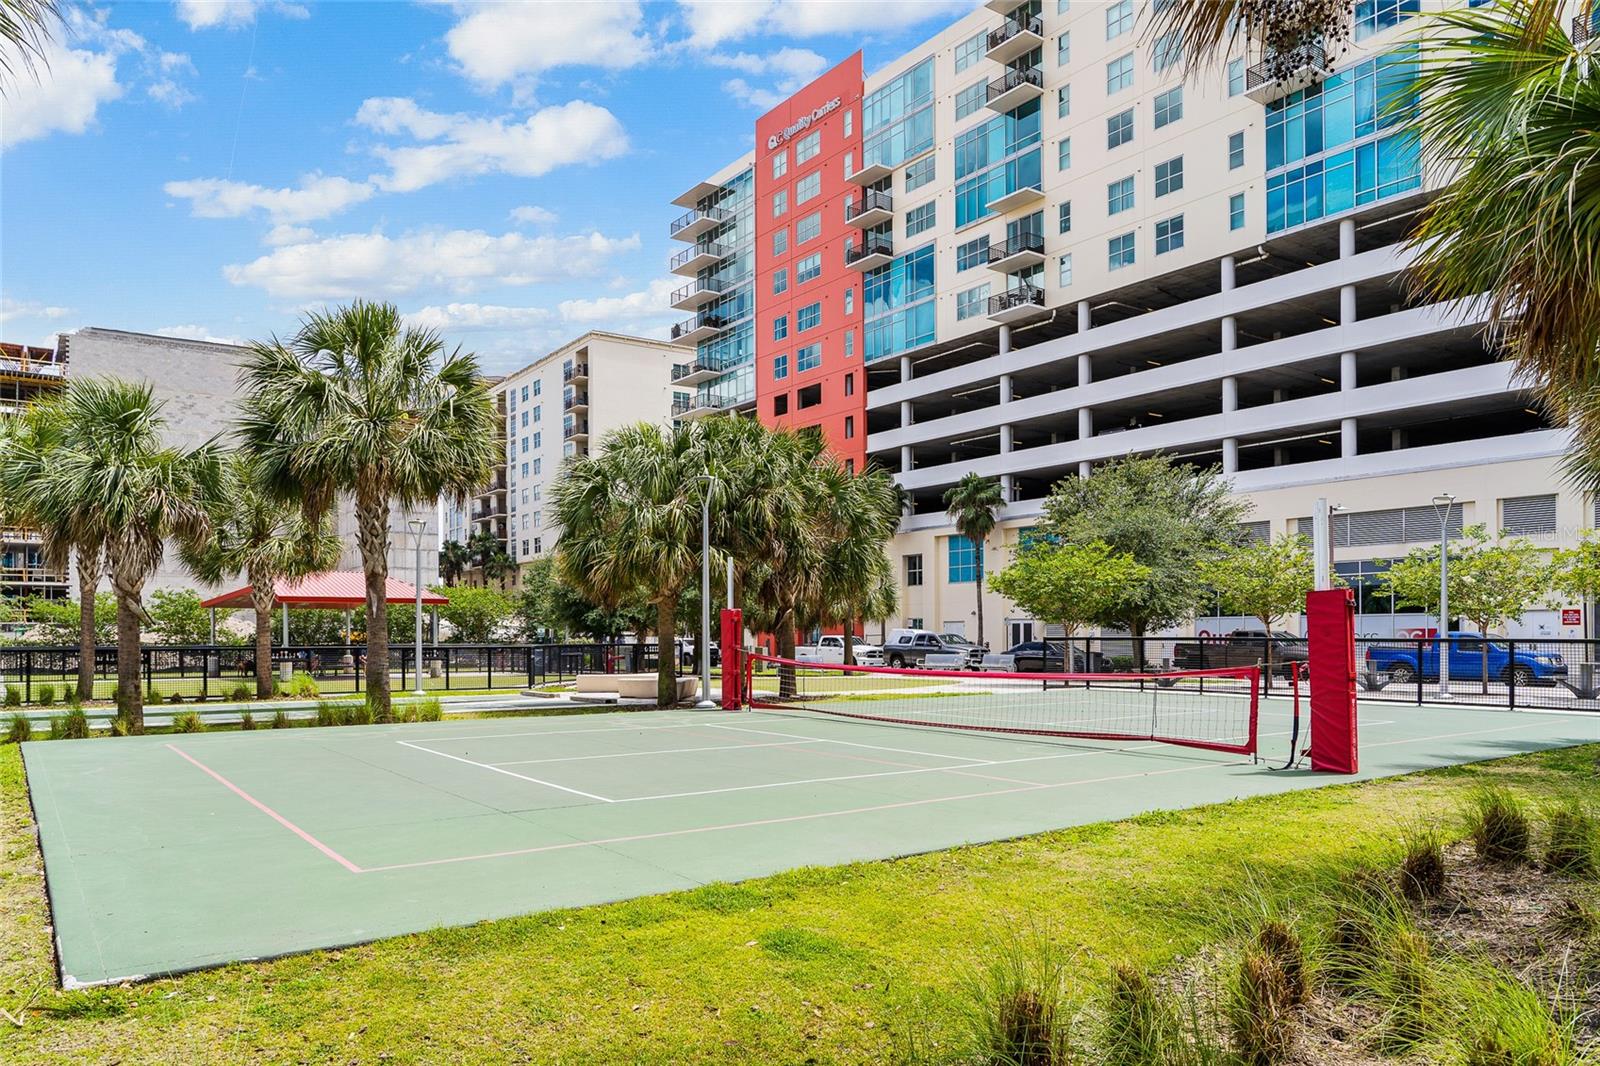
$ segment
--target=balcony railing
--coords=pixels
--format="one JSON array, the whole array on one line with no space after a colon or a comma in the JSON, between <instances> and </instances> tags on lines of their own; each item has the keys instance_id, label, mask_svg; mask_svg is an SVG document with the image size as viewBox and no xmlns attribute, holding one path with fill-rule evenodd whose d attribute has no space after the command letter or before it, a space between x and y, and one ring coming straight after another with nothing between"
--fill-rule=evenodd
<instances>
[{"instance_id":1,"label":"balcony railing","mask_svg":"<svg viewBox=\"0 0 1600 1066\"><path fill-rule=\"evenodd\" d=\"M702 294L716 295L725 292L727 287L725 282L716 278L707 277L699 279L674 291L671 302L674 306L697 295Z\"/></svg>"},{"instance_id":2,"label":"balcony railing","mask_svg":"<svg viewBox=\"0 0 1600 1066\"><path fill-rule=\"evenodd\" d=\"M1573 44L1578 47L1583 47L1600 32L1600 3L1593 10L1586 14L1580 14L1573 19L1571 37Z\"/></svg>"},{"instance_id":3,"label":"balcony railing","mask_svg":"<svg viewBox=\"0 0 1600 1066\"><path fill-rule=\"evenodd\" d=\"M991 317L1000 316L1020 311L1028 311L1044 307L1044 290L1031 286L1023 285L989 297L988 312Z\"/></svg>"},{"instance_id":4,"label":"balcony railing","mask_svg":"<svg viewBox=\"0 0 1600 1066\"><path fill-rule=\"evenodd\" d=\"M986 51L992 53L1025 34L1042 39L1043 24L1040 16L1035 15L1026 19L1006 18L999 27L989 33L986 40Z\"/></svg>"},{"instance_id":5,"label":"balcony railing","mask_svg":"<svg viewBox=\"0 0 1600 1066\"><path fill-rule=\"evenodd\" d=\"M563 410L571 410L582 407L587 407L589 402L586 391L579 391L563 397Z\"/></svg>"},{"instance_id":6,"label":"balcony railing","mask_svg":"<svg viewBox=\"0 0 1600 1066\"><path fill-rule=\"evenodd\" d=\"M686 397L675 397L672 402L671 407L671 414L674 418L687 412L691 408L692 402L691 398Z\"/></svg>"},{"instance_id":7,"label":"balcony railing","mask_svg":"<svg viewBox=\"0 0 1600 1066\"><path fill-rule=\"evenodd\" d=\"M987 88L987 100L991 104L1017 89L1029 87L1042 91L1042 72L1038 67L1010 68L1002 77L990 82Z\"/></svg>"},{"instance_id":8,"label":"balcony railing","mask_svg":"<svg viewBox=\"0 0 1600 1066\"><path fill-rule=\"evenodd\" d=\"M572 439L576 437L583 437L588 435L588 429L586 420L580 420L564 426L563 433L563 439Z\"/></svg>"},{"instance_id":9,"label":"balcony railing","mask_svg":"<svg viewBox=\"0 0 1600 1066\"><path fill-rule=\"evenodd\" d=\"M683 231L697 228L703 231L720 225L732 219L733 213L722 208L707 207L692 209L670 223L670 235L676 237Z\"/></svg>"},{"instance_id":10,"label":"balcony railing","mask_svg":"<svg viewBox=\"0 0 1600 1066\"><path fill-rule=\"evenodd\" d=\"M706 363L696 360L678 364L673 364L671 372L671 381L676 382L686 378L717 372L716 368Z\"/></svg>"},{"instance_id":11,"label":"balcony railing","mask_svg":"<svg viewBox=\"0 0 1600 1066\"><path fill-rule=\"evenodd\" d=\"M863 195L860 201L853 203L848 214L847 221L854 222L862 216L871 213L893 211L893 198L889 192L878 190L868 190Z\"/></svg>"},{"instance_id":12,"label":"balcony railing","mask_svg":"<svg viewBox=\"0 0 1600 1066\"><path fill-rule=\"evenodd\" d=\"M1003 243L991 245L989 249L989 261L990 265L1002 263L1012 258L1021 256L1044 255L1045 239L1042 234L1029 231L1022 231Z\"/></svg>"},{"instance_id":13,"label":"balcony railing","mask_svg":"<svg viewBox=\"0 0 1600 1066\"><path fill-rule=\"evenodd\" d=\"M577 363L569 367L565 367L563 371L563 380L569 382L585 378L587 378L589 369L586 363Z\"/></svg>"},{"instance_id":14,"label":"balcony railing","mask_svg":"<svg viewBox=\"0 0 1600 1066\"><path fill-rule=\"evenodd\" d=\"M728 325L728 319L723 315L712 313L701 313L673 326L671 332L671 339L675 341L695 332L706 329L720 329Z\"/></svg>"},{"instance_id":15,"label":"balcony railing","mask_svg":"<svg viewBox=\"0 0 1600 1066\"><path fill-rule=\"evenodd\" d=\"M676 271L697 258L708 256L718 259L724 258L730 253L730 249L720 243L709 241L704 241L682 251L671 258L669 265L670 271Z\"/></svg>"},{"instance_id":16,"label":"balcony railing","mask_svg":"<svg viewBox=\"0 0 1600 1066\"><path fill-rule=\"evenodd\" d=\"M853 265L865 259L881 256L893 257L894 253L892 239L886 235L879 234L866 237L861 245L850 249L846 258L847 265Z\"/></svg>"},{"instance_id":17,"label":"balcony railing","mask_svg":"<svg viewBox=\"0 0 1600 1066\"><path fill-rule=\"evenodd\" d=\"M1327 69L1326 53L1322 43L1313 41L1301 44L1283 52L1269 50L1258 63L1246 69L1245 92L1262 103L1262 96L1273 97L1291 92L1325 73Z\"/></svg>"}]
</instances>

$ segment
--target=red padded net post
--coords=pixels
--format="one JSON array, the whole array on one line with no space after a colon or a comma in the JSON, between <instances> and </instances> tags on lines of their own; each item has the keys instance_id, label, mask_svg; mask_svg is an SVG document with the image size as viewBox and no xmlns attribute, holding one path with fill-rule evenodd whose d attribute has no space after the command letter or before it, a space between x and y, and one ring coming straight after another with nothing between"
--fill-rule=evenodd
<instances>
[{"instance_id":1,"label":"red padded net post","mask_svg":"<svg viewBox=\"0 0 1600 1066\"><path fill-rule=\"evenodd\" d=\"M1308 592L1306 603L1309 664L1311 740L1311 769L1350 774L1358 772L1357 709L1357 682L1354 638L1355 592L1348 587Z\"/></svg>"},{"instance_id":2,"label":"red padded net post","mask_svg":"<svg viewBox=\"0 0 1600 1066\"><path fill-rule=\"evenodd\" d=\"M738 710L742 708L744 698L742 644L743 634L742 611L734 608L726 608L721 610L720 629L722 707L726 710Z\"/></svg>"}]
</instances>

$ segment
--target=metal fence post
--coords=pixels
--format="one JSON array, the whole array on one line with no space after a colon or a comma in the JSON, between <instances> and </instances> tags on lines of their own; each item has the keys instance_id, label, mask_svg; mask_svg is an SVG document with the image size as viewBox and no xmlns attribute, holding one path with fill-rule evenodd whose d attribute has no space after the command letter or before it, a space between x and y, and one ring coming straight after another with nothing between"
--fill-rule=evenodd
<instances>
[{"instance_id":1,"label":"metal fence post","mask_svg":"<svg viewBox=\"0 0 1600 1066\"><path fill-rule=\"evenodd\" d=\"M1425 670L1425 652L1426 638L1419 638L1417 644L1417 666L1415 682L1416 686L1416 703L1420 706L1423 702L1423 681Z\"/></svg>"},{"instance_id":2,"label":"metal fence post","mask_svg":"<svg viewBox=\"0 0 1600 1066\"><path fill-rule=\"evenodd\" d=\"M493 662L494 652L492 647L486 647L484 650L486 665L486 688L493 690Z\"/></svg>"},{"instance_id":3,"label":"metal fence post","mask_svg":"<svg viewBox=\"0 0 1600 1066\"><path fill-rule=\"evenodd\" d=\"M400 687L402 691L407 690L407 656L411 653L411 649L403 647L401 649L400 663L401 671ZM384 668L387 670L387 663Z\"/></svg>"},{"instance_id":4,"label":"metal fence post","mask_svg":"<svg viewBox=\"0 0 1600 1066\"><path fill-rule=\"evenodd\" d=\"M1516 707L1516 692L1517 665L1516 644L1514 640L1507 640L1507 646L1509 658L1506 671L1507 675L1506 680L1508 688L1508 705L1513 711ZM1484 680L1484 687L1487 688L1487 675ZM1485 648L1487 648L1487 634L1485 634Z\"/></svg>"},{"instance_id":5,"label":"metal fence post","mask_svg":"<svg viewBox=\"0 0 1600 1066\"><path fill-rule=\"evenodd\" d=\"M30 651L26 656L24 666L24 703L33 703L32 680L34 670L32 653Z\"/></svg>"},{"instance_id":6,"label":"metal fence post","mask_svg":"<svg viewBox=\"0 0 1600 1066\"><path fill-rule=\"evenodd\" d=\"M451 653L448 648L444 654L443 658L444 662L444 668L445 690L450 690L452 686L451 673Z\"/></svg>"}]
</instances>

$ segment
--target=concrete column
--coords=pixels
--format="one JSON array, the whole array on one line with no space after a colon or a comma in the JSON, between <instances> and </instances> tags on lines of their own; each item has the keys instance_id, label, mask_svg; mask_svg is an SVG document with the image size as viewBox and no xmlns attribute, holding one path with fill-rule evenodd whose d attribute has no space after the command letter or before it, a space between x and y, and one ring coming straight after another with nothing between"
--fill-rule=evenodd
<instances>
[{"instance_id":1,"label":"concrete column","mask_svg":"<svg viewBox=\"0 0 1600 1066\"><path fill-rule=\"evenodd\" d=\"M1091 463L1085 460L1079 462L1078 476L1082 479L1086 479L1090 477L1092 472Z\"/></svg>"},{"instance_id":2,"label":"concrete column","mask_svg":"<svg viewBox=\"0 0 1600 1066\"><path fill-rule=\"evenodd\" d=\"M1357 319L1356 289L1354 285L1345 285L1340 288L1340 323L1347 326L1355 323Z\"/></svg>"},{"instance_id":3,"label":"concrete column","mask_svg":"<svg viewBox=\"0 0 1600 1066\"><path fill-rule=\"evenodd\" d=\"M1221 380L1221 405L1223 414L1231 414L1238 409L1237 377L1229 376ZM1238 471L1238 439L1233 437L1225 437L1222 442L1223 462L1223 473L1230 474Z\"/></svg>"},{"instance_id":4,"label":"concrete column","mask_svg":"<svg viewBox=\"0 0 1600 1066\"><path fill-rule=\"evenodd\" d=\"M1235 316L1224 316L1220 321L1221 343L1221 351L1226 354L1237 349L1237 325Z\"/></svg>"},{"instance_id":5,"label":"concrete column","mask_svg":"<svg viewBox=\"0 0 1600 1066\"><path fill-rule=\"evenodd\" d=\"M1077 385L1081 387L1092 383L1094 379L1091 356L1085 353L1077 356Z\"/></svg>"},{"instance_id":6,"label":"concrete column","mask_svg":"<svg viewBox=\"0 0 1600 1066\"><path fill-rule=\"evenodd\" d=\"M998 354L1004 355L1010 352L1012 347L1011 330L1010 326L1006 324L1002 324L999 329L998 340Z\"/></svg>"},{"instance_id":7,"label":"concrete column","mask_svg":"<svg viewBox=\"0 0 1600 1066\"><path fill-rule=\"evenodd\" d=\"M1224 256L1220 262L1220 283L1221 291L1229 291L1235 287L1235 260L1233 256Z\"/></svg>"},{"instance_id":8,"label":"concrete column","mask_svg":"<svg viewBox=\"0 0 1600 1066\"><path fill-rule=\"evenodd\" d=\"M1003 454L1013 451L1013 427L1008 424L1003 424L1000 428L1000 452Z\"/></svg>"},{"instance_id":9,"label":"concrete column","mask_svg":"<svg viewBox=\"0 0 1600 1066\"><path fill-rule=\"evenodd\" d=\"M1221 395L1222 413L1227 414L1238 410L1238 392L1237 377L1229 376L1223 378L1221 382Z\"/></svg>"},{"instance_id":10,"label":"concrete column","mask_svg":"<svg viewBox=\"0 0 1600 1066\"><path fill-rule=\"evenodd\" d=\"M912 401L907 400L902 400L900 406L900 424L901 428L907 428L914 424L914 414Z\"/></svg>"},{"instance_id":11,"label":"concrete column","mask_svg":"<svg viewBox=\"0 0 1600 1066\"><path fill-rule=\"evenodd\" d=\"M1087 300L1080 300L1077 305L1077 332L1082 333L1087 332L1092 326L1092 314L1090 305Z\"/></svg>"},{"instance_id":12,"label":"concrete column","mask_svg":"<svg viewBox=\"0 0 1600 1066\"><path fill-rule=\"evenodd\" d=\"M1341 422L1341 458L1349 459L1355 457L1358 453L1357 428L1357 421L1353 418L1343 418Z\"/></svg>"},{"instance_id":13,"label":"concrete column","mask_svg":"<svg viewBox=\"0 0 1600 1066\"><path fill-rule=\"evenodd\" d=\"M1012 401L1012 377L1008 374L1002 374L999 378L999 393L998 402L1003 405Z\"/></svg>"},{"instance_id":14,"label":"concrete column","mask_svg":"<svg viewBox=\"0 0 1600 1066\"><path fill-rule=\"evenodd\" d=\"M911 446L904 444L901 448L901 473L908 472L913 469L913 451Z\"/></svg>"},{"instance_id":15,"label":"concrete column","mask_svg":"<svg viewBox=\"0 0 1600 1066\"><path fill-rule=\"evenodd\" d=\"M1078 439L1084 440L1094 437L1094 420L1092 408L1080 408L1078 412Z\"/></svg>"},{"instance_id":16,"label":"concrete column","mask_svg":"<svg viewBox=\"0 0 1600 1066\"><path fill-rule=\"evenodd\" d=\"M1012 475L1008 474L1003 474L1000 478L1001 491L1003 499L1007 503L1011 502L1013 498L1013 482Z\"/></svg>"},{"instance_id":17,"label":"concrete column","mask_svg":"<svg viewBox=\"0 0 1600 1066\"><path fill-rule=\"evenodd\" d=\"M904 355L900 357L900 373L902 382L910 381L913 377L913 364L912 357L908 355Z\"/></svg>"},{"instance_id":18,"label":"concrete column","mask_svg":"<svg viewBox=\"0 0 1600 1066\"><path fill-rule=\"evenodd\" d=\"M1353 391L1357 386L1358 377L1356 352L1345 352L1340 355L1340 385L1341 391Z\"/></svg>"},{"instance_id":19,"label":"concrete column","mask_svg":"<svg viewBox=\"0 0 1600 1066\"><path fill-rule=\"evenodd\" d=\"M1347 218L1340 221L1339 232L1339 254L1341 259L1352 257L1356 254L1356 226L1354 218Z\"/></svg>"}]
</instances>

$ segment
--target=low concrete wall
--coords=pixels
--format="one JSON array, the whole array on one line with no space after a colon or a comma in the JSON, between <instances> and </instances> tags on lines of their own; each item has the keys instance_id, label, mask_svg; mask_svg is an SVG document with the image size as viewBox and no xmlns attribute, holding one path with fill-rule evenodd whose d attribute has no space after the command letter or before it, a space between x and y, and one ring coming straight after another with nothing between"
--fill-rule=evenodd
<instances>
[{"instance_id":1,"label":"low concrete wall","mask_svg":"<svg viewBox=\"0 0 1600 1066\"><path fill-rule=\"evenodd\" d=\"M653 673L634 673L630 674L579 674L576 678L575 689L576 693L614 693L620 698L654 698L657 694L658 677ZM696 697L700 685L697 677L679 677L676 681L676 700L681 701Z\"/></svg>"}]
</instances>

